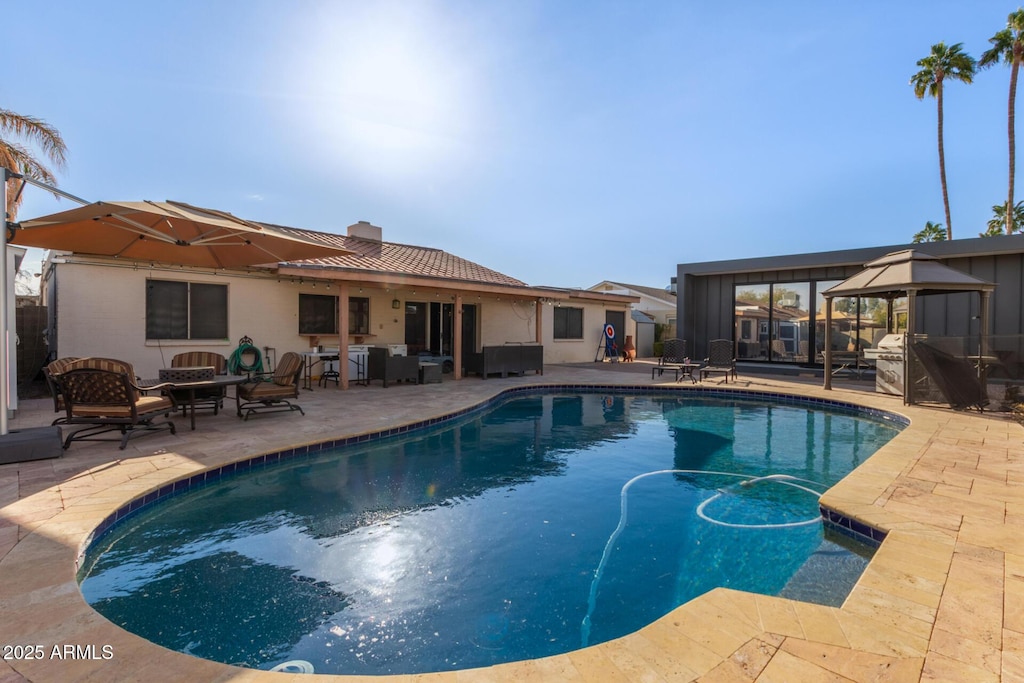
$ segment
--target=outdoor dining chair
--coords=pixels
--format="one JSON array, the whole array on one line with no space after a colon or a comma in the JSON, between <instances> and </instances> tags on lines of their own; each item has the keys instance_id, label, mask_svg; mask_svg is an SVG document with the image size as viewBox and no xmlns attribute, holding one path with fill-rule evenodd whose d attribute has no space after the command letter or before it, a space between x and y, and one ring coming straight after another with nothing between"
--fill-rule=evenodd
<instances>
[{"instance_id":1,"label":"outdoor dining chair","mask_svg":"<svg viewBox=\"0 0 1024 683\"><path fill-rule=\"evenodd\" d=\"M74 361L68 369L54 378L64 402L66 413L63 425L83 425L82 429L75 430L66 437L63 447L67 449L73 441L109 441L109 438L95 438L99 435L114 431L121 432L119 449L124 450L130 438L166 429L175 434L175 426L171 420L156 420L161 416L166 417L176 409L172 396L159 393L166 385L156 385L142 388L137 384L132 364L118 360L102 358L85 358ZM150 391L156 391L156 395L146 394Z\"/></svg>"},{"instance_id":2,"label":"outdoor dining chair","mask_svg":"<svg viewBox=\"0 0 1024 683\"><path fill-rule=\"evenodd\" d=\"M203 351L194 351L177 354L171 359L171 369L190 368L213 368L214 375L225 375L227 371L227 359L221 354ZM193 408L198 407L213 408L214 415L218 414L219 409L223 408L223 400L226 396L227 386L219 386L194 390ZM184 403L189 400L188 392L180 390L174 393L176 402L185 410ZM168 374L162 371L161 380L166 379L170 380L174 379L174 373Z\"/></svg>"},{"instance_id":3,"label":"outdoor dining chair","mask_svg":"<svg viewBox=\"0 0 1024 683\"><path fill-rule=\"evenodd\" d=\"M238 385L236 392L237 416L247 420L252 413L282 411L298 411L304 416L303 408L288 399L298 399L299 382L303 369L302 357L294 352L287 352L282 357L276 369L272 374L254 375L251 381Z\"/></svg>"}]
</instances>

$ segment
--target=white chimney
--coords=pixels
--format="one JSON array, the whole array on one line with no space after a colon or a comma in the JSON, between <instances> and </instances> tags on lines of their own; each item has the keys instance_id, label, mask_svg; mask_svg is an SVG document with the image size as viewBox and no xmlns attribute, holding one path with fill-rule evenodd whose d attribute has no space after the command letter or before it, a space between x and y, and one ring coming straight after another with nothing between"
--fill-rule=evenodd
<instances>
[{"instance_id":1,"label":"white chimney","mask_svg":"<svg viewBox=\"0 0 1024 683\"><path fill-rule=\"evenodd\" d=\"M367 221L359 221L355 224L348 226L347 231L348 236L378 242L382 242L382 228L373 225Z\"/></svg>"}]
</instances>

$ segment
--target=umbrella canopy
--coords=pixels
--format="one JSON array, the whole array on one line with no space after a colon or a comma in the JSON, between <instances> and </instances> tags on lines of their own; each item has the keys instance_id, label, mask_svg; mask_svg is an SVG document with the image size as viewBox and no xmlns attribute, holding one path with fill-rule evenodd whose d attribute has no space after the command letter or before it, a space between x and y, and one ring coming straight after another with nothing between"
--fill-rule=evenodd
<instances>
[{"instance_id":1,"label":"umbrella canopy","mask_svg":"<svg viewBox=\"0 0 1024 683\"><path fill-rule=\"evenodd\" d=\"M62 212L13 224L10 244L137 260L203 267L226 268L268 264L350 254L349 250L297 237L265 225L243 220L225 212L192 206L183 203L142 201L138 202L97 202Z\"/></svg>"},{"instance_id":2,"label":"umbrella canopy","mask_svg":"<svg viewBox=\"0 0 1024 683\"><path fill-rule=\"evenodd\" d=\"M944 265L935 257L913 250L904 250L891 253L866 264L862 271L823 292L823 297L870 296L892 297L907 292L922 294L957 291L993 291L995 285Z\"/></svg>"}]
</instances>

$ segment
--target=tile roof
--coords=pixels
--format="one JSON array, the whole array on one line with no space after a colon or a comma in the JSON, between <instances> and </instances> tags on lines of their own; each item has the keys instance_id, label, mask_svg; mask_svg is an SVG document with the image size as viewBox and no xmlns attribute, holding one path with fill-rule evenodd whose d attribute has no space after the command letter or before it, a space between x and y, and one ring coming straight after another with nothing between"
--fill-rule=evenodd
<instances>
[{"instance_id":1,"label":"tile roof","mask_svg":"<svg viewBox=\"0 0 1024 683\"><path fill-rule=\"evenodd\" d=\"M298 261L296 265L437 278L495 285L516 286L528 286L524 282L436 248L422 247L314 231L269 224L265 224L272 228L294 234L303 238L342 247L356 253L350 255L338 256Z\"/></svg>"}]
</instances>

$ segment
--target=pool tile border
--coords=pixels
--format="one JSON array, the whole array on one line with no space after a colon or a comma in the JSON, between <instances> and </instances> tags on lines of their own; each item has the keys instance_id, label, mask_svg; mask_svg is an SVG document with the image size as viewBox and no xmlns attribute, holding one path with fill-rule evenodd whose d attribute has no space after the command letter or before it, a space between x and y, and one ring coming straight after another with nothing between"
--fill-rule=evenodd
<instances>
[{"instance_id":1,"label":"pool tile border","mask_svg":"<svg viewBox=\"0 0 1024 683\"><path fill-rule=\"evenodd\" d=\"M76 571L81 569L83 560L89 549L117 524L167 498L218 481L223 477L242 473L256 468L322 452L336 448L362 444L406 434L453 421L488 409L521 394L598 393L665 396L696 394L703 397L738 400L770 401L784 405L828 408L905 426L911 423L906 417L890 412L837 400L797 396L791 394L740 389L693 387L667 388L663 386L607 384L576 384L560 383L508 388L477 404L440 416L428 418L388 429L362 433L339 439L326 440L257 455L216 467L173 481L128 502L103 519L83 540L76 558ZM826 527L877 548L885 538L886 532L822 506L818 506Z\"/></svg>"}]
</instances>

